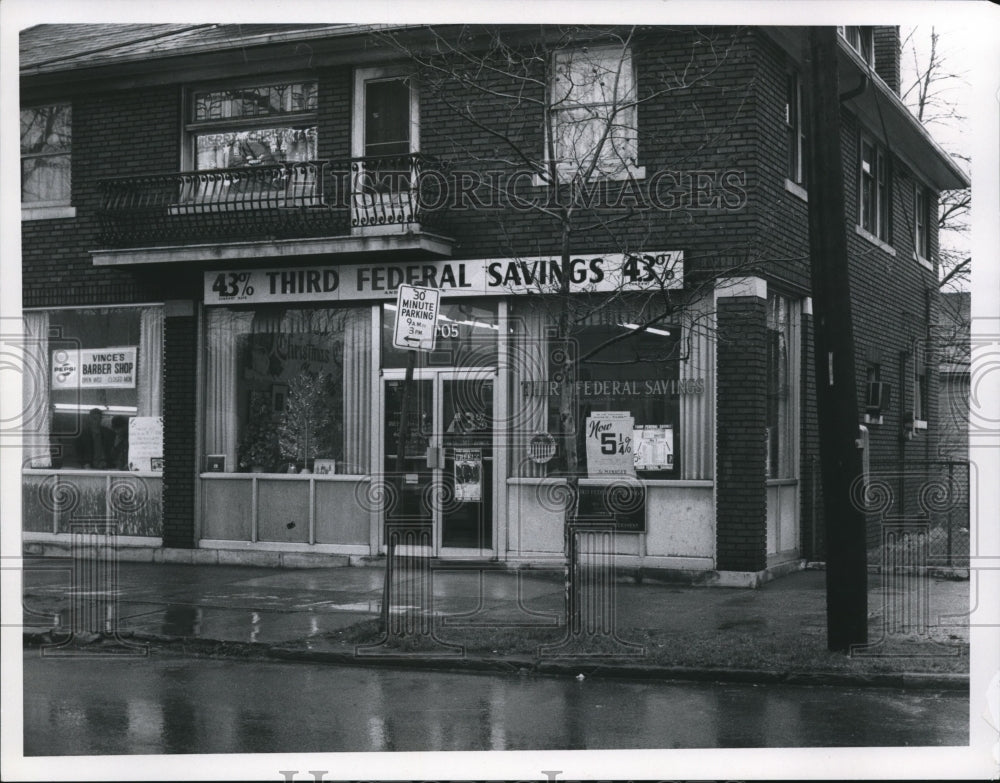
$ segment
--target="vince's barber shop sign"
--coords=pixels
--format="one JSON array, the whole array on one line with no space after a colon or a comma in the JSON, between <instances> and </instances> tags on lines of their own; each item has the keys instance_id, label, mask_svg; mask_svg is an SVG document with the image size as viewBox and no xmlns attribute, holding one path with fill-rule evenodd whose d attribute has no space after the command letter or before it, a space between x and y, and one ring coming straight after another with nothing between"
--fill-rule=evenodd
<instances>
[{"instance_id":1,"label":"vince's barber shop sign","mask_svg":"<svg viewBox=\"0 0 1000 783\"><path fill-rule=\"evenodd\" d=\"M106 388L136 388L136 368L137 346L124 346L95 349L58 349L52 353L52 366L51 389Z\"/></svg>"}]
</instances>

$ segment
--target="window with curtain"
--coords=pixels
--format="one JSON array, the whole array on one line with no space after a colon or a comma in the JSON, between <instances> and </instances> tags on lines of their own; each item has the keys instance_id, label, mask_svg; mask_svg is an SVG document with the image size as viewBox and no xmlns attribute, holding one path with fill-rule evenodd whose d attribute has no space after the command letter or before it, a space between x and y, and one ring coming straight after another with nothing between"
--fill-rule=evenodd
<instances>
[{"instance_id":1,"label":"window with curtain","mask_svg":"<svg viewBox=\"0 0 1000 783\"><path fill-rule=\"evenodd\" d=\"M187 127L193 140L195 165L198 170L250 166L271 163L315 160L316 156L317 83L313 81L239 86L193 92L192 115Z\"/></svg>"},{"instance_id":2,"label":"window with curtain","mask_svg":"<svg viewBox=\"0 0 1000 783\"><path fill-rule=\"evenodd\" d=\"M163 316L161 306L146 307L90 308L26 312L24 317L26 338L25 359L35 369L24 374L23 393L29 415L25 462L28 467L78 468L120 470L129 469L128 432L131 418L162 416L162 358Z\"/></svg>"},{"instance_id":3,"label":"window with curtain","mask_svg":"<svg viewBox=\"0 0 1000 783\"><path fill-rule=\"evenodd\" d=\"M206 454L224 456L226 472L285 472L312 469L318 460L323 460L324 472L366 474L370 472L370 441L372 345L370 308L288 308L269 306L249 310L215 308L208 312L206 371Z\"/></svg>"},{"instance_id":4,"label":"window with curtain","mask_svg":"<svg viewBox=\"0 0 1000 783\"><path fill-rule=\"evenodd\" d=\"M560 176L569 179L593 169L592 177L612 179L624 178L637 164L638 142L635 78L631 49L623 46L591 46L557 51L554 58L549 112L552 146Z\"/></svg>"},{"instance_id":5,"label":"window with curtain","mask_svg":"<svg viewBox=\"0 0 1000 783\"><path fill-rule=\"evenodd\" d=\"M21 109L20 116L21 200L23 204L32 206L55 205L69 205L71 197L71 164L72 108L69 103Z\"/></svg>"}]
</instances>

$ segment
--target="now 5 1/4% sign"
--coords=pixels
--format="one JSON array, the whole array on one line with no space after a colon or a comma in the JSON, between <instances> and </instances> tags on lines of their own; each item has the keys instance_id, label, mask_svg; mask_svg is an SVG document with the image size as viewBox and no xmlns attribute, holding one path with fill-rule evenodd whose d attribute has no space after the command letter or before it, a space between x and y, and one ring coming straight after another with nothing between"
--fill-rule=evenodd
<instances>
[{"instance_id":1,"label":"now 5 1/4% sign","mask_svg":"<svg viewBox=\"0 0 1000 783\"><path fill-rule=\"evenodd\" d=\"M220 298L240 298L251 297L254 293L254 288L251 282L251 272L232 272L230 273L221 273L217 275L212 285L211 290L217 293Z\"/></svg>"}]
</instances>

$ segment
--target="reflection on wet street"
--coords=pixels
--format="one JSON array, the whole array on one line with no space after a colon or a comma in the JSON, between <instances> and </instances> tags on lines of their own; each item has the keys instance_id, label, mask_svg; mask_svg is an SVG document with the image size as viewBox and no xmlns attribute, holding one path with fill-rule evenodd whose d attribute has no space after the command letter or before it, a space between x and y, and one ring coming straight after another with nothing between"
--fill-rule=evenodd
<instances>
[{"instance_id":1,"label":"reflection on wet street","mask_svg":"<svg viewBox=\"0 0 1000 783\"><path fill-rule=\"evenodd\" d=\"M965 694L793 686L657 682L431 672L322 665L176 658L159 656L127 660L52 658L32 649L24 655L24 726L26 755L557 749L967 745L968 698Z\"/></svg>"}]
</instances>

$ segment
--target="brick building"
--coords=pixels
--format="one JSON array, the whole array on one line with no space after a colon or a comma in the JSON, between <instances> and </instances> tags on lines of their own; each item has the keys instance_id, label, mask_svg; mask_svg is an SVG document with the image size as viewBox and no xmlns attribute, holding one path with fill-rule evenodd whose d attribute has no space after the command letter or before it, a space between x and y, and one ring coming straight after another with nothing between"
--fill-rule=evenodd
<instances>
[{"instance_id":1,"label":"brick building","mask_svg":"<svg viewBox=\"0 0 1000 783\"><path fill-rule=\"evenodd\" d=\"M805 28L518 28L326 25L46 25L25 30L21 36L23 303L36 373L26 373L26 392L37 413L24 464L24 541L30 552L60 547L73 517L111 515L117 520L121 551L136 557L287 563L383 553L387 517L419 521L429 533L420 551L431 556L528 564L563 561L567 497L579 497L579 513L615 516L617 563L729 584L750 584L823 555L812 344L802 72L807 52ZM969 182L900 102L898 29L844 27L839 37L844 174L859 396L875 462L890 464L936 455L937 373L922 348L937 306L936 198ZM407 384L407 352L395 347L398 286L404 282L441 291L436 349L420 355ZM565 477L575 463L580 486L571 494ZM86 421L96 407L105 432Z\"/></svg>"}]
</instances>

